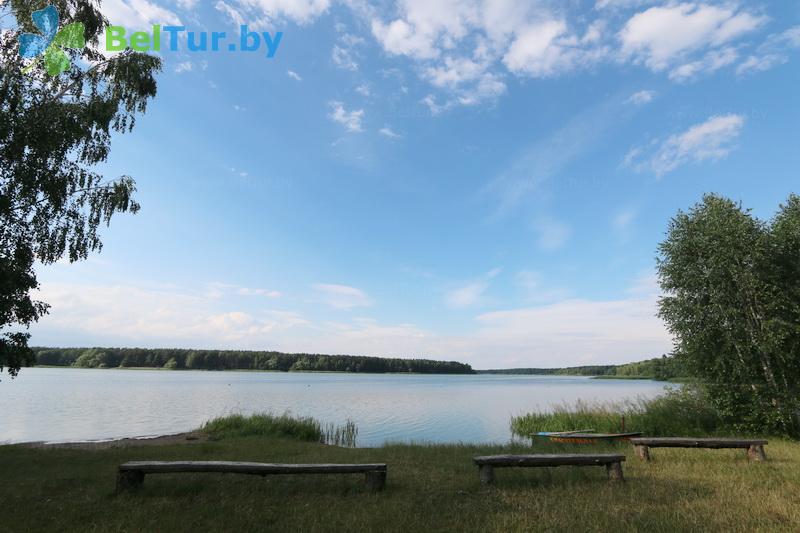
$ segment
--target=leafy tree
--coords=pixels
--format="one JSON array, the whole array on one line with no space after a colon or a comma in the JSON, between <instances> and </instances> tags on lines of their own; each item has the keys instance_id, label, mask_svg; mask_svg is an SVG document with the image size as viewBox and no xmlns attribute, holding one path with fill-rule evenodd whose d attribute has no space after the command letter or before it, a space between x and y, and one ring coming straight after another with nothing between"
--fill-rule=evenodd
<instances>
[{"instance_id":1,"label":"leafy tree","mask_svg":"<svg viewBox=\"0 0 800 533\"><path fill-rule=\"evenodd\" d=\"M108 23L93 0L0 0L0 12L15 17L19 30L0 33L0 373L5 366L12 376L33 359L25 329L47 312L49 306L32 298L30 292L38 287L34 264L50 264L64 257L71 262L82 260L103 247L98 230L118 212L138 212L139 206L134 199L135 183L128 175L109 181L92 169L108 157L113 132L128 133L134 126L137 115L145 112L147 103L156 93L155 73L160 70L160 59L128 50L112 58L105 57L97 49L99 37ZM54 52L64 73L52 76L48 72L54 61L24 58L19 54L19 33L39 33L31 14L53 3L60 15L62 28L70 24L83 23L85 46L79 49L59 48L65 55ZM69 45L81 44L80 35L70 35Z\"/></svg>"},{"instance_id":2,"label":"leafy tree","mask_svg":"<svg viewBox=\"0 0 800 533\"><path fill-rule=\"evenodd\" d=\"M679 212L670 223L667 238L660 246L658 269L661 286L667 295L660 300L660 314L676 338L675 353L693 374L703 379L711 399L727 420L739 429L751 431L775 431L792 435L800 433L797 415L800 404L800 255L800 197L793 194L770 223L763 222L730 200L708 194L701 202L687 212Z\"/></svg>"}]
</instances>

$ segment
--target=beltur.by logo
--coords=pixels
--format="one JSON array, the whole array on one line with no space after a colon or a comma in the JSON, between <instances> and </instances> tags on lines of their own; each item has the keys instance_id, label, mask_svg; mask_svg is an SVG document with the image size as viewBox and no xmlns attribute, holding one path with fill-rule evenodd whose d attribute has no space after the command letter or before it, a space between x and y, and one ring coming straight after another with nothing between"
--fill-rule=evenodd
<instances>
[{"instance_id":1,"label":"beltur.by logo","mask_svg":"<svg viewBox=\"0 0 800 533\"><path fill-rule=\"evenodd\" d=\"M51 76L56 76L69 69L72 62L63 49L82 49L85 45L85 29L83 23L77 22L64 26L59 32L59 16L58 11L53 5L32 13L32 21L41 34L23 33L19 36L19 54L25 58L35 58L22 72L26 73L32 70L43 57L46 71Z\"/></svg>"},{"instance_id":2,"label":"beltur.by logo","mask_svg":"<svg viewBox=\"0 0 800 533\"><path fill-rule=\"evenodd\" d=\"M181 44L185 44L185 50L191 52L217 52L221 51L236 52L255 52L264 47L267 58L274 58L283 36L283 32L260 32L249 31L248 25L244 24L240 26L238 38L233 41L229 40L226 32L188 31L185 26L167 26L153 25L151 32L138 31L128 34L123 26L107 26L106 31L106 50L112 52L125 50L127 48L142 52L153 51L158 52L162 50L162 44L166 45L169 51L177 51L181 48Z\"/></svg>"}]
</instances>

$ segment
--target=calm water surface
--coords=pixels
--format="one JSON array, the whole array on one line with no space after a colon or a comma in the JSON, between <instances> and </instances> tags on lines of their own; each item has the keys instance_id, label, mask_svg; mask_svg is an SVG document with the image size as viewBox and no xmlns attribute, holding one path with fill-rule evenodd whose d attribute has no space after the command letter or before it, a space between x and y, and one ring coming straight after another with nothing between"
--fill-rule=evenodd
<instances>
[{"instance_id":1,"label":"calm water surface","mask_svg":"<svg viewBox=\"0 0 800 533\"><path fill-rule=\"evenodd\" d=\"M4 376L0 386L0 442L55 441L63 442L163 435L192 430L213 417L234 413L285 412L340 424L349 418L359 426L358 446L376 446L386 442L507 442L511 437L509 423L511 416L578 400L609 401L640 397L653 397L664 392L664 384L650 381L596 380L580 377L472 375L447 376L178 371L48 369L24 369L15 381Z\"/></svg>"}]
</instances>

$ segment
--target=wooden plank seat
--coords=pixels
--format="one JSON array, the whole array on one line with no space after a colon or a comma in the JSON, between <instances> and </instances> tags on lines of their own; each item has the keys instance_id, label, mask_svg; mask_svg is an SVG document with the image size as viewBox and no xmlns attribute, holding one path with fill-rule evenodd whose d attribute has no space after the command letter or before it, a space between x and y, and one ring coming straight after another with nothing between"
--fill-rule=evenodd
<instances>
[{"instance_id":1,"label":"wooden plank seat","mask_svg":"<svg viewBox=\"0 0 800 533\"><path fill-rule=\"evenodd\" d=\"M134 488L142 484L146 474L185 473L229 473L265 476L270 475L297 474L365 474L366 487L372 492L381 491L384 487L387 474L387 464L275 464L248 462L210 461L181 461L173 462L151 461L136 461L125 463L119 466L117 481L117 491Z\"/></svg>"},{"instance_id":2,"label":"wooden plank seat","mask_svg":"<svg viewBox=\"0 0 800 533\"><path fill-rule=\"evenodd\" d=\"M637 455L648 462L651 458L649 449L659 447L682 448L729 449L747 449L747 455L750 460L761 462L766 460L764 446L768 444L768 440L754 439L696 438L672 437L663 437L659 438L634 438L630 440Z\"/></svg>"},{"instance_id":3,"label":"wooden plank seat","mask_svg":"<svg viewBox=\"0 0 800 533\"><path fill-rule=\"evenodd\" d=\"M620 454L540 454L536 455L499 455L474 457L473 462L479 469L481 484L491 484L494 480L494 469L510 467L548 467L571 466L606 466L608 478L613 481L624 481L622 466L625 456Z\"/></svg>"}]
</instances>

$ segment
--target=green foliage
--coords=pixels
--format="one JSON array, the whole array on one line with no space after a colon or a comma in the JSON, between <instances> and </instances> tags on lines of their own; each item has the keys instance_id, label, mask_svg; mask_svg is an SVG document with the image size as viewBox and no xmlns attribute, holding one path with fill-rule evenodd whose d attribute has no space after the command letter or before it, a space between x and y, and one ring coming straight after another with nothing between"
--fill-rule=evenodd
<instances>
[{"instance_id":1,"label":"green foliage","mask_svg":"<svg viewBox=\"0 0 800 533\"><path fill-rule=\"evenodd\" d=\"M164 349L115 348L34 348L37 364L48 366L75 366L95 368L102 364L108 367L165 367L173 359L177 366L171 368L206 370L311 371L386 373L469 374L473 372L470 365L456 362L338 355L334 356L313 354L288 354L276 352ZM102 360L97 357L96 353L104 353Z\"/></svg>"},{"instance_id":2,"label":"green foliage","mask_svg":"<svg viewBox=\"0 0 800 533\"><path fill-rule=\"evenodd\" d=\"M800 434L800 297L800 197L792 195L770 223L762 221L732 201L708 194L700 203L687 212L679 212L671 222L666 240L661 244L658 271L661 286L666 295L660 300L660 313L676 340L675 353L679 361L705 384L711 401L728 423L742 431L773 432L796 436Z\"/></svg>"},{"instance_id":3,"label":"green foliage","mask_svg":"<svg viewBox=\"0 0 800 533\"><path fill-rule=\"evenodd\" d=\"M656 358L643 361L620 365L615 368L614 376L621 377L642 377L662 381L666 381L678 378L684 378L689 376L688 372L684 367L681 361L675 357L663 356L660 358Z\"/></svg>"},{"instance_id":4,"label":"green foliage","mask_svg":"<svg viewBox=\"0 0 800 533\"><path fill-rule=\"evenodd\" d=\"M166 369L173 370L178 369L179 366L177 360L173 357L174 358L170 358L164 365L163 368Z\"/></svg>"},{"instance_id":5,"label":"green foliage","mask_svg":"<svg viewBox=\"0 0 800 533\"><path fill-rule=\"evenodd\" d=\"M0 33L0 372L5 366L12 376L33 360L25 330L47 312L47 304L32 299L31 294L38 286L34 263L51 264L64 257L73 263L102 248L99 231L117 212L138 212L139 206L133 198L135 183L128 175L109 181L93 169L108 158L112 134L129 132L134 126L137 115L145 112L148 101L156 95L155 73L160 69L160 58L128 51L109 59L97 52L100 35L107 24L95 2L88 0L0 0L0 11L15 18L18 28ZM36 32L30 14L49 4L56 5L64 28L70 28L53 49L64 56L56 63L66 72L55 76L47 75L45 62L23 59L18 52L19 32ZM85 41L71 33L78 24L83 24ZM67 45L82 45L77 49L61 48Z\"/></svg>"},{"instance_id":6,"label":"green foliage","mask_svg":"<svg viewBox=\"0 0 800 533\"><path fill-rule=\"evenodd\" d=\"M104 351L97 349L90 349L81 354L74 363L74 366L82 368L106 368L110 366L108 363L109 359L108 355Z\"/></svg>"},{"instance_id":7,"label":"green foliage","mask_svg":"<svg viewBox=\"0 0 800 533\"><path fill-rule=\"evenodd\" d=\"M512 433L521 436L528 436L541 431L564 431L592 429L598 432L622 432L624 416L624 430L630 432L641 432L648 436L701 436L731 434L735 430L725 425L721 416L711 405L702 389L687 386L669 391L664 395L651 400L640 400L617 403L593 404L584 402L556 407L552 412L540 412L513 417L511 423Z\"/></svg>"}]
</instances>

